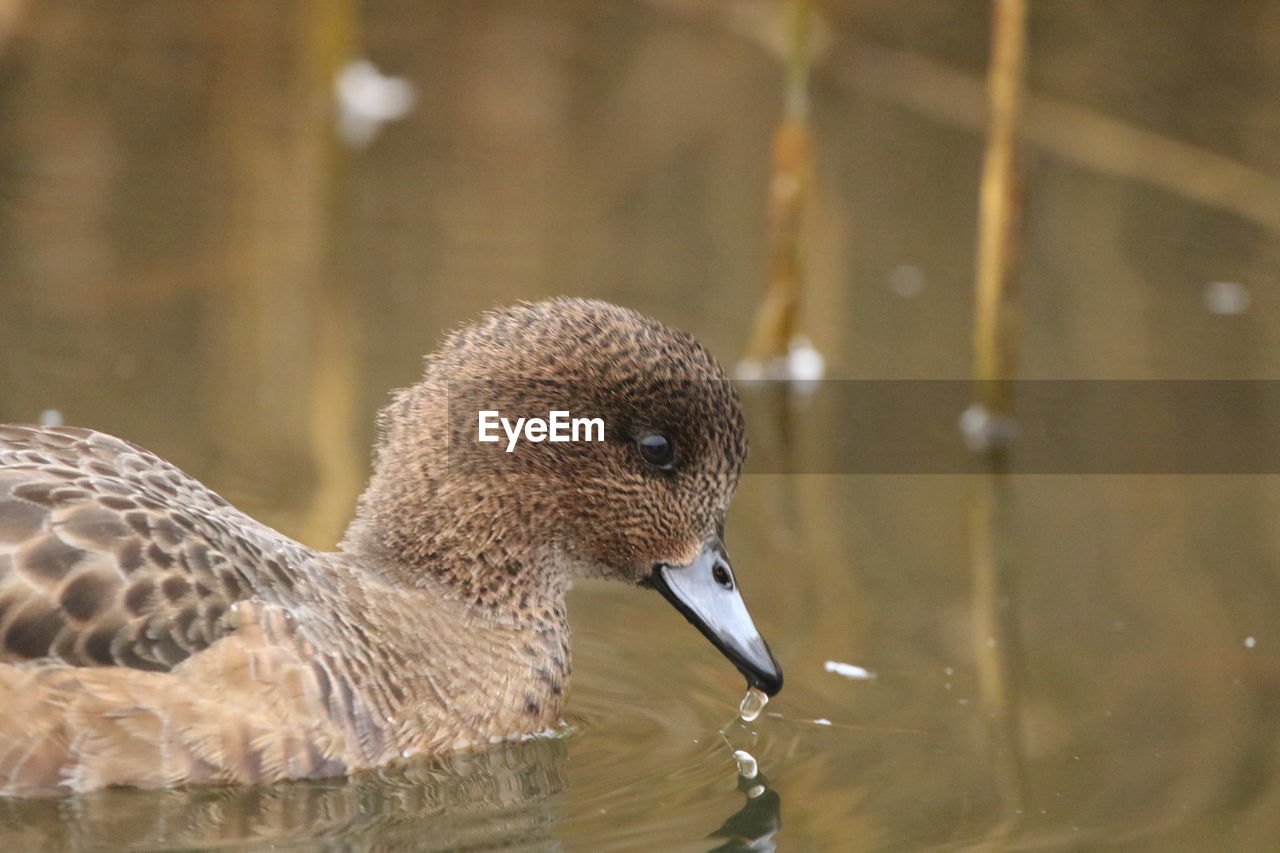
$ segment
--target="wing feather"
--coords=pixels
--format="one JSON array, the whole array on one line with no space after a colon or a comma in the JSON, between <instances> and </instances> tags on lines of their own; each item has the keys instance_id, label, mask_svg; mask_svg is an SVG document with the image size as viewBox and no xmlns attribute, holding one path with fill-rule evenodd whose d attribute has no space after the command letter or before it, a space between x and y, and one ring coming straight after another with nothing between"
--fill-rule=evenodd
<instances>
[{"instance_id":1,"label":"wing feather","mask_svg":"<svg viewBox=\"0 0 1280 853\"><path fill-rule=\"evenodd\" d=\"M179 469L130 443L88 429L0 426L0 663L52 658L76 666L117 666L164 672L232 631L225 614L232 605L253 595L263 548L251 538L257 525Z\"/></svg>"}]
</instances>

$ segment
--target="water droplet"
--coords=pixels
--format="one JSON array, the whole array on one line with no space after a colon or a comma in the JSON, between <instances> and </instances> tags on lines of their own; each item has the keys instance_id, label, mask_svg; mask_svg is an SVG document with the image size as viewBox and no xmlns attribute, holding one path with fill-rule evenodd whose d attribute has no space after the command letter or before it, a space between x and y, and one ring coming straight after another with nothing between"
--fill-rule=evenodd
<instances>
[{"instance_id":1,"label":"water droplet","mask_svg":"<svg viewBox=\"0 0 1280 853\"><path fill-rule=\"evenodd\" d=\"M762 691L754 687L750 687L740 703L739 710L740 718L745 722L751 722L757 719L769 700L767 695Z\"/></svg>"},{"instance_id":2,"label":"water droplet","mask_svg":"<svg viewBox=\"0 0 1280 853\"><path fill-rule=\"evenodd\" d=\"M1244 639L1244 644L1246 648L1254 648L1256 645L1256 640L1253 636L1249 636Z\"/></svg>"},{"instance_id":3,"label":"water droplet","mask_svg":"<svg viewBox=\"0 0 1280 853\"><path fill-rule=\"evenodd\" d=\"M755 778L758 772L758 767L756 759L748 752L741 750L736 750L733 754L737 764L739 775L746 779L751 779Z\"/></svg>"},{"instance_id":4,"label":"water droplet","mask_svg":"<svg viewBox=\"0 0 1280 853\"><path fill-rule=\"evenodd\" d=\"M747 790L746 795L749 799L753 799L763 794L766 789L763 785L756 785Z\"/></svg>"}]
</instances>

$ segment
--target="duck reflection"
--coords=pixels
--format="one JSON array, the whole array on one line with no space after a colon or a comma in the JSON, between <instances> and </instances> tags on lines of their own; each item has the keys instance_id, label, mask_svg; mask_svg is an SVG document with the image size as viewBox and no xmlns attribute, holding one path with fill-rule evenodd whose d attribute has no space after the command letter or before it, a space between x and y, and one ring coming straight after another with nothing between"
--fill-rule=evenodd
<instances>
[{"instance_id":1,"label":"duck reflection","mask_svg":"<svg viewBox=\"0 0 1280 853\"><path fill-rule=\"evenodd\" d=\"M750 776L738 774L738 790L745 795L745 804L707 837L727 839L722 843L708 853L730 853L734 851L774 851L778 848L772 838L781 826L781 797L770 785L762 773L756 772Z\"/></svg>"},{"instance_id":2,"label":"duck reflection","mask_svg":"<svg viewBox=\"0 0 1280 853\"><path fill-rule=\"evenodd\" d=\"M232 846L238 849L299 844L309 848L365 851L500 848L563 850L551 833L558 816L552 804L565 789L565 743L560 738L540 738L521 743L500 744L485 750L410 761L340 779L297 782L251 787L202 787L157 791L110 789L64 798L28 799L0 798L0 850L151 850Z\"/></svg>"}]
</instances>

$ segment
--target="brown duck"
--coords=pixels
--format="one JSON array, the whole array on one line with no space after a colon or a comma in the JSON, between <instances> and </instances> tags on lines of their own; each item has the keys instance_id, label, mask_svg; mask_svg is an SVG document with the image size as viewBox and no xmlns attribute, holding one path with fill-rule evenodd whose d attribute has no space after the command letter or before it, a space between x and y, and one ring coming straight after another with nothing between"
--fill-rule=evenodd
<instances>
[{"instance_id":1,"label":"brown duck","mask_svg":"<svg viewBox=\"0 0 1280 853\"><path fill-rule=\"evenodd\" d=\"M574 577L603 577L656 588L727 655L753 685L773 695L783 677L742 603L719 536L745 453L743 421L736 397L714 360L691 336L601 301L559 300L497 311L446 338L419 384L396 393L379 419L383 434L372 476L337 553L316 552L253 520L182 471L133 444L86 429L0 425L0 794L79 792L111 785L155 787L195 783L248 783L337 775L415 754L453 750L545 730L559 722L570 670L564 593ZM564 411L600 418L604 440L554 441L480 442L477 424L482 409L511 419Z\"/></svg>"}]
</instances>

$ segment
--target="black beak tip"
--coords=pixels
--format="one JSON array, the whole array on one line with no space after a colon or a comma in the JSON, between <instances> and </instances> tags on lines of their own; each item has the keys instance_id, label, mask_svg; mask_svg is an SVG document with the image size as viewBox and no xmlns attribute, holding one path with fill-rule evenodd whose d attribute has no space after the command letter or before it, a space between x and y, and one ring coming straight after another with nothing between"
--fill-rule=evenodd
<instances>
[{"instance_id":1,"label":"black beak tip","mask_svg":"<svg viewBox=\"0 0 1280 853\"><path fill-rule=\"evenodd\" d=\"M783 678L780 671L764 677L752 674L747 676L747 681L750 686L760 690L771 698L775 696L781 691L783 684Z\"/></svg>"},{"instance_id":2,"label":"black beak tip","mask_svg":"<svg viewBox=\"0 0 1280 853\"><path fill-rule=\"evenodd\" d=\"M770 697L777 695L783 687L783 673L780 667L770 654L771 668L767 670L751 666L743 666L739 667L749 686L760 690Z\"/></svg>"}]
</instances>

